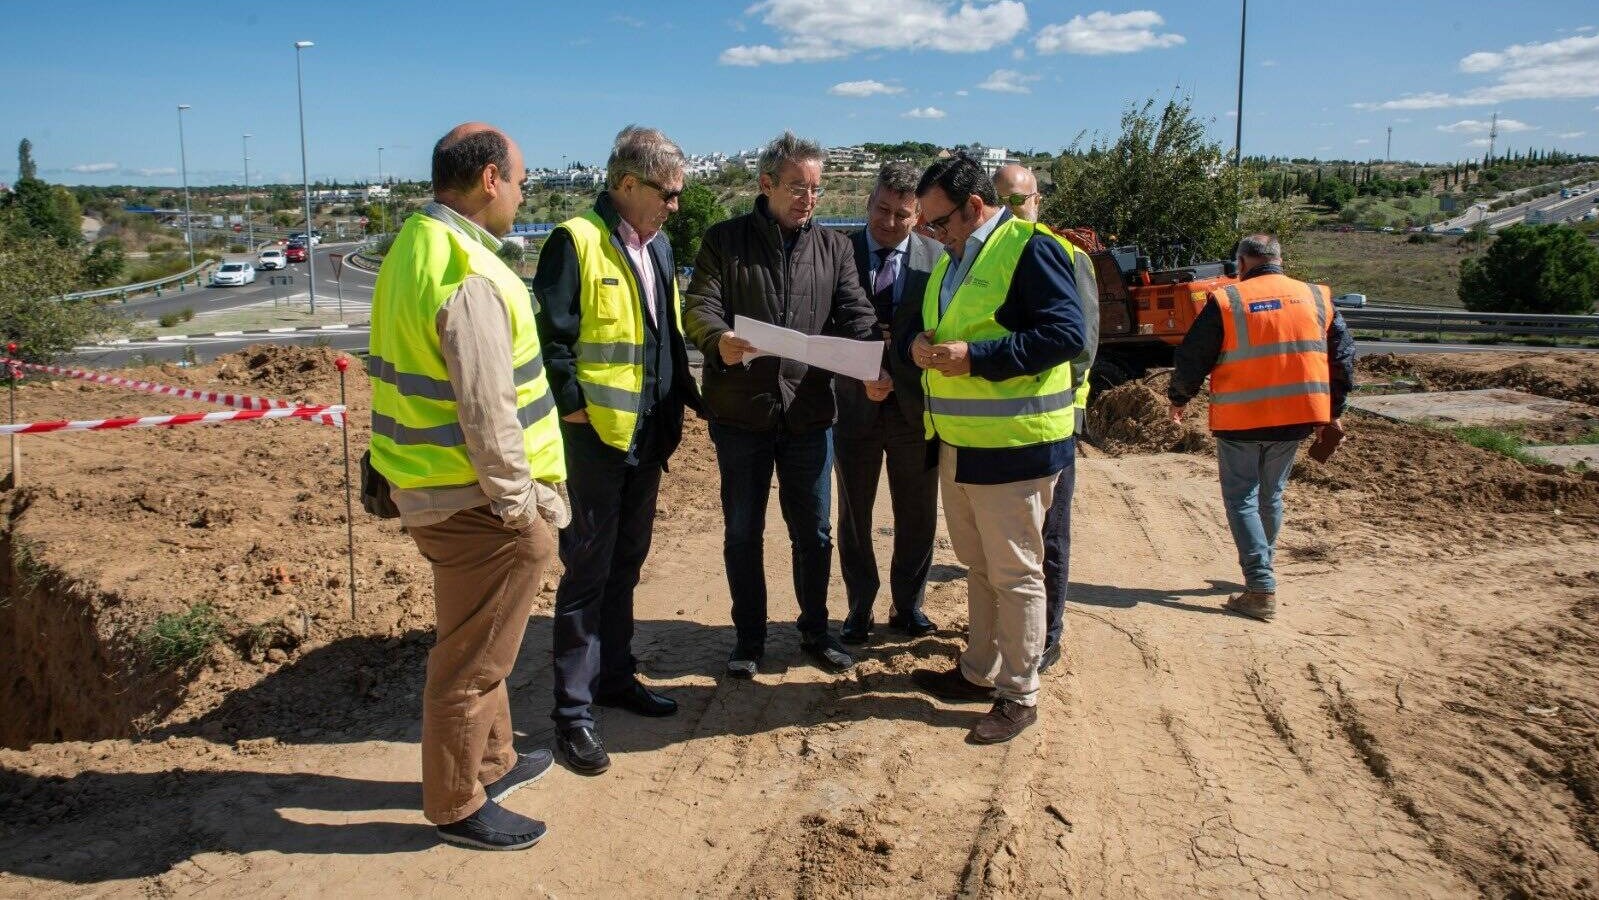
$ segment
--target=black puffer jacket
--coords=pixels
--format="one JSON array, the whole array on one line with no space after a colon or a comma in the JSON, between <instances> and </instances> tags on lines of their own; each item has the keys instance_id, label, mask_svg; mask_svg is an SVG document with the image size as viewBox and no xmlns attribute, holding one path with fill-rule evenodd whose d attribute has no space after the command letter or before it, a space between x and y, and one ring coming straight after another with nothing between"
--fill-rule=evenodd
<instances>
[{"instance_id":1,"label":"black puffer jacket","mask_svg":"<svg viewBox=\"0 0 1599 900\"><path fill-rule=\"evenodd\" d=\"M785 429L796 434L832 425L836 415L831 373L790 360L767 357L729 367L722 363L717 341L732 327L737 314L814 335L823 334L861 340L879 340L875 313L859 282L850 237L808 222L799 232L792 249L785 254L781 232L762 195L751 213L718 223L705 233L684 303L684 332L706 357L702 394L711 422L754 430Z\"/></svg>"}]
</instances>

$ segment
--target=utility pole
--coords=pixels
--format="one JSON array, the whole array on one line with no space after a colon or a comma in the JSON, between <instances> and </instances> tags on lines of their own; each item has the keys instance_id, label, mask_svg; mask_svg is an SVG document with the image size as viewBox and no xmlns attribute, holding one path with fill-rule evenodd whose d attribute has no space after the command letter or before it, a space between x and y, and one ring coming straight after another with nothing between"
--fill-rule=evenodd
<instances>
[{"instance_id":1,"label":"utility pole","mask_svg":"<svg viewBox=\"0 0 1599 900\"><path fill-rule=\"evenodd\" d=\"M1497 134L1497 110L1492 115L1487 156L1487 161L1485 168L1492 165Z\"/></svg>"},{"instance_id":2,"label":"utility pole","mask_svg":"<svg viewBox=\"0 0 1599 900\"><path fill-rule=\"evenodd\" d=\"M1235 208L1234 225L1235 231L1239 226L1242 202L1241 157L1241 136L1243 117L1243 103L1245 64L1245 44L1247 32L1247 0L1241 0L1240 43L1238 80L1235 128L1235 138L1234 159L1235 177L1238 181L1238 196Z\"/></svg>"},{"instance_id":3,"label":"utility pole","mask_svg":"<svg viewBox=\"0 0 1599 900\"><path fill-rule=\"evenodd\" d=\"M189 104L179 104L177 108L180 137L180 161L184 194L185 236L188 252L190 268L194 269L195 261L192 234L192 219L189 188L187 184L186 169L186 151L183 126L183 112L192 108Z\"/></svg>"},{"instance_id":4,"label":"utility pole","mask_svg":"<svg viewBox=\"0 0 1599 900\"><path fill-rule=\"evenodd\" d=\"M251 214L249 177L248 166L250 159L248 155L248 140L252 135L247 133L243 135L244 165L245 209L245 216L248 235L247 244L250 253L255 253L255 243L253 237L253 219Z\"/></svg>"},{"instance_id":5,"label":"utility pole","mask_svg":"<svg viewBox=\"0 0 1599 900\"><path fill-rule=\"evenodd\" d=\"M315 232L306 158L304 121L303 112L303 87L301 73L301 59L303 49L313 47L314 43L310 41L296 41L294 45L296 52L297 93L299 110L300 138L302 157L302 174L306 227L306 253L309 306L309 313L315 315L315 289L314 258L316 246L313 236Z\"/></svg>"},{"instance_id":6,"label":"utility pole","mask_svg":"<svg viewBox=\"0 0 1599 900\"><path fill-rule=\"evenodd\" d=\"M1392 141L1392 126L1387 126L1387 140L1385 156L1385 162L1391 163L1392 159L1391 151Z\"/></svg>"}]
</instances>

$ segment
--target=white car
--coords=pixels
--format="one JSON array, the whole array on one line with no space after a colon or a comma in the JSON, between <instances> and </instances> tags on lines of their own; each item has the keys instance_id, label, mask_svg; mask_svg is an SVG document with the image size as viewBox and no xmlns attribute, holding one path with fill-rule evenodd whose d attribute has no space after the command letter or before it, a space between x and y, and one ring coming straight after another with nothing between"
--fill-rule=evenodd
<instances>
[{"instance_id":1,"label":"white car","mask_svg":"<svg viewBox=\"0 0 1599 900\"><path fill-rule=\"evenodd\" d=\"M283 251L278 249L267 249L260 252L256 267L263 270L283 269L288 265Z\"/></svg>"},{"instance_id":2,"label":"white car","mask_svg":"<svg viewBox=\"0 0 1599 900\"><path fill-rule=\"evenodd\" d=\"M225 262L213 274L211 281L212 286L235 286L253 283L256 278L255 268L247 262Z\"/></svg>"},{"instance_id":3,"label":"white car","mask_svg":"<svg viewBox=\"0 0 1599 900\"><path fill-rule=\"evenodd\" d=\"M1360 309L1365 307L1367 303L1367 296L1361 293L1347 293L1341 295L1335 296L1332 301L1335 308Z\"/></svg>"}]
</instances>

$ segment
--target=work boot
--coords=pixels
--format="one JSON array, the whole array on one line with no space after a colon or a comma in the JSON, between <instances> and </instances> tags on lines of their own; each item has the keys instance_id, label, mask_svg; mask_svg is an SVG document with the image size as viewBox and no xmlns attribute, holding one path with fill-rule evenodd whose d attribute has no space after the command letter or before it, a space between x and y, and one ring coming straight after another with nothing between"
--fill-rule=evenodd
<instances>
[{"instance_id":1,"label":"work boot","mask_svg":"<svg viewBox=\"0 0 1599 900\"><path fill-rule=\"evenodd\" d=\"M1275 617L1276 609L1275 592L1247 590L1229 598L1224 608L1232 612L1264 622L1269 622Z\"/></svg>"},{"instance_id":2,"label":"work boot","mask_svg":"<svg viewBox=\"0 0 1599 900\"><path fill-rule=\"evenodd\" d=\"M1009 741L1037 721L1037 707L1024 705L1010 700L997 699L989 712L979 719L968 736L976 744L996 744Z\"/></svg>"}]
</instances>

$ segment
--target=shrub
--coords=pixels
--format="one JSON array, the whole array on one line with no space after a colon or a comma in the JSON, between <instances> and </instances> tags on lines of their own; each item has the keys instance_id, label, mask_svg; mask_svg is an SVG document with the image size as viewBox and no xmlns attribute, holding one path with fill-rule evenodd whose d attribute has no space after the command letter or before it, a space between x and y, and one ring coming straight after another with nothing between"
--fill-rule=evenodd
<instances>
[{"instance_id":1,"label":"shrub","mask_svg":"<svg viewBox=\"0 0 1599 900\"><path fill-rule=\"evenodd\" d=\"M144 657L153 665L159 668L183 666L198 660L222 637L223 624L210 604L196 603L183 613L170 613L161 615L137 637L137 643Z\"/></svg>"},{"instance_id":2,"label":"shrub","mask_svg":"<svg viewBox=\"0 0 1599 900\"><path fill-rule=\"evenodd\" d=\"M179 314L183 322L191 321L195 315L195 310L191 307L185 307Z\"/></svg>"},{"instance_id":3,"label":"shrub","mask_svg":"<svg viewBox=\"0 0 1599 900\"><path fill-rule=\"evenodd\" d=\"M180 314L175 312L170 312L161 315L158 319L159 327L166 328L174 327L181 321Z\"/></svg>"}]
</instances>

